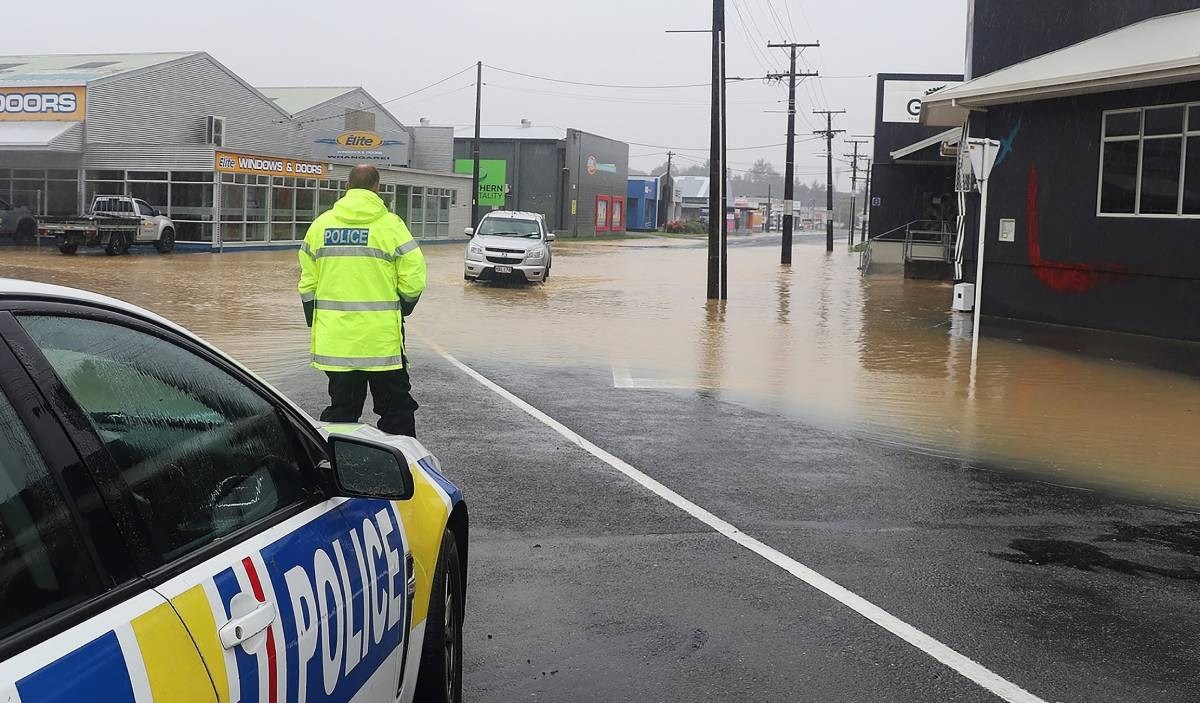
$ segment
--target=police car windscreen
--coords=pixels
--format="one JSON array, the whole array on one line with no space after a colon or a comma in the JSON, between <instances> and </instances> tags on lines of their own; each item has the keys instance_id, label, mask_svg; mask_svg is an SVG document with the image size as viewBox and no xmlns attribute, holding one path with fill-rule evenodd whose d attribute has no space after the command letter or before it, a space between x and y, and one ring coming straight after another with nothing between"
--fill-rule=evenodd
<instances>
[{"instance_id":1,"label":"police car windscreen","mask_svg":"<svg viewBox=\"0 0 1200 703\"><path fill-rule=\"evenodd\" d=\"M487 236L498 236L540 238L541 232L538 222L531 220L524 220L501 218L487 218L482 222L477 234Z\"/></svg>"}]
</instances>

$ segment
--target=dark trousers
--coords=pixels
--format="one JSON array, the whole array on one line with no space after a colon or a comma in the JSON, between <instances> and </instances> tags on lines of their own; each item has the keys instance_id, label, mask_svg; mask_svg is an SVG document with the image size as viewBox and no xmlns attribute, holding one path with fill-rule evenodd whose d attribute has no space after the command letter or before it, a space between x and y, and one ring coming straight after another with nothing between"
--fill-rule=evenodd
<instances>
[{"instance_id":1,"label":"dark trousers","mask_svg":"<svg viewBox=\"0 0 1200 703\"><path fill-rule=\"evenodd\" d=\"M407 369L386 371L364 371L326 372L329 379L328 387L331 403L322 413L320 419L327 422L348 423L358 422L362 413L369 385L374 404L374 411L381 417L377 427L385 433L415 437L415 412L420 405L411 397L411 384Z\"/></svg>"}]
</instances>

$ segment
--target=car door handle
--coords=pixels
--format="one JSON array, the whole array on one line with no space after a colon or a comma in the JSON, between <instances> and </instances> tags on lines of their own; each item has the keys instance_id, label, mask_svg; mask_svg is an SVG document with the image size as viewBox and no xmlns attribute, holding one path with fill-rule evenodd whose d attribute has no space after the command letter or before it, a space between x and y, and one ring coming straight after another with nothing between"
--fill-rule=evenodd
<instances>
[{"instance_id":1,"label":"car door handle","mask_svg":"<svg viewBox=\"0 0 1200 703\"><path fill-rule=\"evenodd\" d=\"M232 649L266 630L276 618L276 608L273 602L263 602L245 615L233 618L220 628L219 635L222 646L226 649Z\"/></svg>"}]
</instances>

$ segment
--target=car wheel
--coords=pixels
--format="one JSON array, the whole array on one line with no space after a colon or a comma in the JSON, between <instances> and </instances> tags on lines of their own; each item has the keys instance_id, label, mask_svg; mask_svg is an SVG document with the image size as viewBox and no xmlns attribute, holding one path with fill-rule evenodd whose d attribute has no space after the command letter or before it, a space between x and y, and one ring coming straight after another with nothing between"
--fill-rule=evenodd
<instances>
[{"instance_id":1,"label":"car wheel","mask_svg":"<svg viewBox=\"0 0 1200 703\"><path fill-rule=\"evenodd\" d=\"M446 530L443 535L440 554L432 586L415 700L427 703L457 703L461 700L462 678L462 636L463 590L461 566L456 541L450 531Z\"/></svg>"},{"instance_id":2,"label":"car wheel","mask_svg":"<svg viewBox=\"0 0 1200 703\"><path fill-rule=\"evenodd\" d=\"M127 236L123 233L113 233L105 246L105 253L110 256L115 256L124 254L129 251L130 244Z\"/></svg>"},{"instance_id":3,"label":"car wheel","mask_svg":"<svg viewBox=\"0 0 1200 703\"><path fill-rule=\"evenodd\" d=\"M78 248L78 244L74 243L64 242L58 246L60 252L65 255L76 255Z\"/></svg>"},{"instance_id":4,"label":"car wheel","mask_svg":"<svg viewBox=\"0 0 1200 703\"><path fill-rule=\"evenodd\" d=\"M169 228L163 230L159 240L155 242L155 249L161 254L166 254L172 252L175 247L175 233L173 229Z\"/></svg>"},{"instance_id":5,"label":"car wheel","mask_svg":"<svg viewBox=\"0 0 1200 703\"><path fill-rule=\"evenodd\" d=\"M19 222L15 232L15 239L18 241L29 242L35 240L37 233L37 224L35 220L29 219L24 219Z\"/></svg>"},{"instance_id":6,"label":"car wheel","mask_svg":"<svg viewBox=\"0 0 1200 703\"><path fill-rule=\"evenodd\" d=\"M549 280L551 272L551 266L548 265L545 271L543 276L542 283L546 283Z\"/></svg>"}]
</instances>

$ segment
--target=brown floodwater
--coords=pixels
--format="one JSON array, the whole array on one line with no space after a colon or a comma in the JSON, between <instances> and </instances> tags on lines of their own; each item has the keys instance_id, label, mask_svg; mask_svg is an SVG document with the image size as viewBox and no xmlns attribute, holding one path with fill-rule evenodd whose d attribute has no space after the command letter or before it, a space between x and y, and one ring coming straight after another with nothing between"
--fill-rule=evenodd
<instances>
[{"instance_id":1,"label":"brown floodwater","mask_svg":"<svg viewBox=\"0 0 1200 703\"><path fill-rule=\"evenodd\" d=\"M730 300L722 305L704 301L705 250L697 242L656 239L557 244L551 281L543 286L504 287L463 282L460 245L427 246L431 284L408 328L414 345L429 339L463 358L506 358L520 365L611 367L615 384L630 388L702 389L754 407L931 453L1026 472L1063 484L1105 488L1184 506L1200 507L1200 378L989 337L982 338L976 386L971 394L970 320L949 312L950 289L944 284L858 276L857 257L840 250L829 256L816 239L798 244L792 269L779 268L777 246L731 247ZM140 304L195 330L269 379L306 366L307 335L295 290L296 252L64 257L47 250L0 249L0 275L82 287Z\"/></svg>"}]
</instances>

